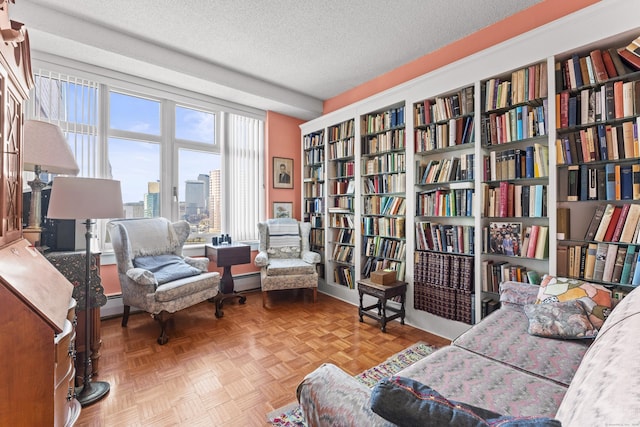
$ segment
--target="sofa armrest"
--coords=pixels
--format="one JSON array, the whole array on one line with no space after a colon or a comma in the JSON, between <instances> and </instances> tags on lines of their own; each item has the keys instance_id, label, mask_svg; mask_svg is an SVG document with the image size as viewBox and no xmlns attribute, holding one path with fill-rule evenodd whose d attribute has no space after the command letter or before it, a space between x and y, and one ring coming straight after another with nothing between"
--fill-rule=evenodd
<instances>
[{"instance_id":1,"label":"sofa armrest","mask_svg":"<svg viewBox=\"0 0 640 427\"><path fill-rule=\"evenodd\" d=\"M268 255L266 251L260 251L257 255L254 261L255 266L260 267L264 267L268 265L269 263L269 259Z\"/></svg>"},{"instance_id":2,"label":"sofa armrest","mask_svg":"<svg viewBox=\"0 0 640 427\"><path fill-rule=\"evenodd\" d=\"M184 261L191 266L195 267L202 271L203 272L208 272L209 259L207 258L194 258L185 256L184 258L183 256Z\"/></svg>"},{"instance_id":3,"label":"sofa armrest","mask_svg":"<svg viewBox=\"0 0 640 427\"><path fill-rule=\"evenodd\" d=\"M500 302L504 303L520 305L534 304L537 299L538 292L540 288L539 286L521 282L511 281L506 281L500 284Z\"/></svg>"},{"instance_id":4,"label":"sofa armrest","mask_svg":"<svg viewBox=\"0 0 640 427\"><path fill-rule=\"evenodd\" d=\"M310 427L317 426L331 425L344 427L353 426L395 426L373 412L370 408L370 402L371 390L351 376L333 364L323 364L304 378L297 388L297 397L306 420Z\"/></svg>"},{"instance_id":5,"label":"sofa armrest","mask_svg":"<svg viewBox=\"0 0 640 427\"><path fill-rule=\"evenodd\" d=\"M303 251L301 254L301 258L306 262L310 264L316 264L320 262L321 260L320 254L312 251Z\"/></svg>"}]
</instances>

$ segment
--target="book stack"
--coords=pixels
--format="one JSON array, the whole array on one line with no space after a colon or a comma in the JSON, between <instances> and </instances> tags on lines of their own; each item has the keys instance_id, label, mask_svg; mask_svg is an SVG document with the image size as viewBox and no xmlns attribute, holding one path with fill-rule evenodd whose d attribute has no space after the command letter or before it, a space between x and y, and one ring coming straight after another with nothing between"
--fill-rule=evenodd
<instances>
[{"instance_id":1,"label":"book stack","mask_svg":"<svg viewBox=\"0 0 640 427\"><path fill-rule=\"evenodd\" d=\"M513 149L501 151L492 151L488 156L484 156L484 174L483 179L492 181L508 179L547 177L549 172L548 151L548 147L537 143L523 149Z\"/></svg>"},{"instance_id":2,"label":"book stack","mask_svg":"<svg viewBox=\"0 0 640 427\"><path fill-rule=\"evenodd\" d=\"M416 242L416 249L423 250L464 254L474 254L474 226L440 224L421 221L415 222Z\"/></svg>"},{"instance_id":3,"label":"book stack","mask_svg":"<svg viewBox=\"0 0 640 427\"><path fill-rule=\"evenodd\" d=\"M547 112L547 99L545 98L540 106L519 105L504 113L491 113L483 118L482 127L485 145L496 145L541 136L548 135Z\"/></svg>"},{"instance_id":4,"label":"book stack","mask_svg":"<svg viewBox=\"0 0 640 427\"><path fill-rule=\"evenodd\" d=\"M487 292L498 293L500 283L511 280L526 283L539 284L539 278L536 272L523 266L512 264L506 261L487 260L483 260L482 265L482 288L483 292Z\"/></svg>"},{"instance_id":5,"label":"book stack","mask_svg":"<svg viewBox=\"0 0 640 427\"><path fill-rule=\"evenodd\" d=\"M446 121L459 116L472 114L474 110L474 94L473 87L469 86L449 96L437 97L434 99L428 99L414 105L414 126L422 126L438 122Z\"/></svg>"},{"instance_id":6,"label":"book stack","mask_svg":"<svg viewBox=\"0 0 640 427\"><path fill-rule=\"evenodd\" d=\"M567 167L568 190L567 201L600 200L640 200L640 163L627 164L623 163L601 163L596 165L571 165Z\"/></svg>"},{"instance_id":7,"label":"book stack","mask_svg":"<svg viewBox=\"0 0 640 427\"><path fill-rule=\"evenodd\" d=\"M506 181L501 181L498 187L492 187L487 184L482 184L484 206L482 210L485 217L543 217L547 216L547 185L524 185L511 183Z\"/></svg>"},{"instance_id":8,"label":"book stack","mask_svg":"<svg viewBox=\"0 0 640 427\"><path fill-rule=\"evenodd\" d=\"M440 188L422 192L417 194L417 203L416 212L418 216L469 216L473 215L473 211L474 189L449 189Z\"/></svg>"}]
</instances>

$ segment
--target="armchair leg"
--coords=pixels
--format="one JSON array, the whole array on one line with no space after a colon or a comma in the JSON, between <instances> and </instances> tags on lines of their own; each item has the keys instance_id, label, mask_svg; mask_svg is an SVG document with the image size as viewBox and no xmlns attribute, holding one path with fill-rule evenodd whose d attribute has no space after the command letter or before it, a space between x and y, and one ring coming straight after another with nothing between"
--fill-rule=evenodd
<instances>
[{"instance_id":1,"label":"armchair leg","mask_svg":"<svg viewBox=\"0 0 640 427\"><path fill-rule=\"evenodd\" d=\"M267 298L267 291L263 291L262 294L262 296L263 308L266 308Z\"/></svg>"},{"instance_id":2,"label":"armchair leg","mask_svg":"<svg viewBox=\"0 0 640 427\"><path fill-rule=\"evenodd\" d=\"M170 317L171 316L169 312L163 310L158 314L154 315L154 319L158 321L161 327L161 331L160 335L157 340L159 345L163 345L167 343L169 339L168 334L167 336L166 329L167 323Z\"/></svg>"},{"instance_id":3,"label":"armchair leg","mask_svg":"<svg viewBox=\"0 0 640 427\"><path fill-rule=\"evenodd\" d=\"M316 303L317 301L317 288L313 287L315 288L312 288L313 296L313 303Z\"/></svg>"},{"instance_id":4,"label":"armchair leg","mask_svg":"<svg viewBox=\"0 0 640 427\"><path fill-rule=\"evenodd\" d=\"M130 312L130 306L128 305L124 305L124 308L122 321L121 325L122 327L126 327L127 325Z\"/></svg>"}]
</instances>

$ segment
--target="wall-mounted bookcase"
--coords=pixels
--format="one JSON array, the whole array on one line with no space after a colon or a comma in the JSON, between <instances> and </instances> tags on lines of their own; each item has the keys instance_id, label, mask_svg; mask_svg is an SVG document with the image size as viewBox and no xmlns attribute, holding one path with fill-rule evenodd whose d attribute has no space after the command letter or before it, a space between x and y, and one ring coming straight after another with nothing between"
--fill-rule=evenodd
<instances>
[{"instance_id":1,"label":"wall-mounted bookcase","mask_svg":"<svg viewBox=\"0 0 640 427\"><path fill-rule=\"evenodd\" d=\"M474 267L474 189L475 167L474 86L468 86L458 91L418 102L413 104L415 175L415 226L414 307L448 319L469 323L473 323Z\"/></svg>"},{"instance_id":2,"label":"wall-mounted bookcase","mask_svg":"<svg viewBox=\"0 0 640 427\"><path fill-rule=\"evenodd\" d=\"M614 45L575 52L556 61L556 81L557 129L556 150L558 162L558 185L559 227L563 232L557 248L557 262L558 274L614 287L617 294L624 294L640 284L640 269L636 268L640 246L640 145L638 138L640 122L640 73L626 63L618 51L626 45ZM571 217L571 222L561 220Z\"/></svg>"},{"instance_id":3,"label":"wall-mounted bookcase","mask_svg":"<svg viewBox=\"0 0 640 427\"><path fill-rule=\"evenodd\" d=\"M355 119L350 119L328 128L328 167L329 171L328 206L328 226L330 266L330 275L327 279L332 283L341 285L353 289L356 281L354 260L356 231L354 221L355 169Z\"/></svg>"},{"instance_id":4,"label":"wall-mounted bookcase","mask_svg":"<svg viewBox=\"0 0 640 427\"><path fill-rule=\"evenodd\" d=\"M482 94L482 163L482 187L480 193L482 252L480 267L482 280L482 308L485 312L490 300L496 300L499 284L505 280L529 281L532 277L549 272L549 247L548 194L549 159L548 146L549 123L548 116L548 79L547 62L540 62L481 82Z\"/></svg>"},{"instance_id":5,"label":"wall-mounted bookcase","mask_svg":"<svg viewBox=\"0 0 640 427\"><path fill-rule=\"evenodd\" d=\"M361 117L361 172L361 197L362 245L361 278L368 278L372 271L387 269L396 270L397 280L405 280L405 258L406 252L405 223L406 205L405 198L406 184L405 109L404 105L395 105L379 111L366 114Z\"/></svg>"},{"instance_id":6,"label":"wall-mounted bookcase","mask_svg":"<svg viewBox=\"0 0 640 427\"><path fill-rule=\"evenodd\" d=\"M326 198L325 185L325 145L324 130L319 130L303 136L303 221L311 223L310 246L311 250L321 255L321 261L318 265L318 273L320 278L324 280L325 274L324 260L325 252L325 202Z\"/></svg>"}]
</instances>

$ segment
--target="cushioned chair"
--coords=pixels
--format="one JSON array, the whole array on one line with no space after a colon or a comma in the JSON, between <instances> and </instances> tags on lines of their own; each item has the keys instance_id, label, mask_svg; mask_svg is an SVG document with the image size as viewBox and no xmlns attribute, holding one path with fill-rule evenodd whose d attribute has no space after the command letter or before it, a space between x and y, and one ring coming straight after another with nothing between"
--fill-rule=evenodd
<instances>
[{"instance_id":1,"label":"cushioned chair","mask_svg":"<svg viewBox=\"0 0 640 427\"><path fill-rule=\"evenodd\" d=\"M261 268L261 287L263 298L263 306L266 306L267 292L273 290L304 288L311 288L313 292L313 302L317 300L318 275L316 269L316 265L321 259L319 254L309 250L310 224L296 221L295 219L271 219L258 224L260 244L258 254L255 259L255 265Z\"/></svg>"},{"instance_id":2,"label":"cushioned chair","mask_svg":"<svg viewBox=\"0 0 640 427\"><path fill-rule=\"evenodd\" d=\"M190 226L185 220L173 223L164 218L143 218L110 221L107 226L116 257L119 281L121 285L124 308L122 326L126 328L131 306L139 308L152 314L161 326L161 332L157 342L162 345L168 341L166 325L171 314L206 300L214 301L216 317L221 317L217 297L220 279L218 272L208 272L209 259L182 257L183 246L190 232Z\"/></svg>"}]
</instances>

